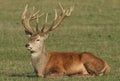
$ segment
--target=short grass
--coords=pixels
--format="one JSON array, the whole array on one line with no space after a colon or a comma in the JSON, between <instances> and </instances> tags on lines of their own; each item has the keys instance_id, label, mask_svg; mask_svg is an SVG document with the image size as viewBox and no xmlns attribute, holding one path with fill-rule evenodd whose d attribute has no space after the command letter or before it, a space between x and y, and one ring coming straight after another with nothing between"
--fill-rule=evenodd
<instances>
[{"instance_id":1,"label":"short grass","mask_svg":"<svg viewBox=\"0 0 120 81\"><path fill-rule=\"evenodd\" d=\"M120 1L118 0L0 0L0 81L120 81L120 44L119 46L120 38ZM49 37L46 42L46 50L51 51L64 51L68 52L69 51L78 52L89 51L106 60L111 67L111 72L108 74L104 76L98 77L85 77L57 78L58 79L39 78L35 77L34 74L32 66L30 62L30 55L28 51L26 50L24 46L27 41L27 38L24 33L24 30L21 24L21 15L25 4L29 4L30 7L35 6L43 12L49 12L49 21L48 26L50 24L53 18L53 12L54 8L59 9L58 3L60 2L67 8L72 5L75 7L74 11L71 16L71 17L67 18L56 30L50 33ZM44 17L40 20L43 21Z\"/></svg>"}]
</instances>

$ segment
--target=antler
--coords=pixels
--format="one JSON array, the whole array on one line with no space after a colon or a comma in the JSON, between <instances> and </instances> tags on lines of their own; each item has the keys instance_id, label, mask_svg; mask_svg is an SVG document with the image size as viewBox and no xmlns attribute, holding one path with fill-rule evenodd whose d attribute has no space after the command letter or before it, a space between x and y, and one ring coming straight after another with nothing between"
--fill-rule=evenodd
<instances>
[{"instance_id":1,"label":"antler","mask_svg":"<svg viewBox=\"0 0 120 81\"><path fill-rule=\"evenodd\" d=\"M40 32L38 28L39 17L40 17L45 13L43 13L40 15L38 15L39 11L35 12L34 13L35 9L34 6L32 10L32 12L31 10L30 17L28 18L26 17L28 8L28 5L26 5L22 15L22 23L25 29L25 31L26 33L31 35L35 33L31 26L30 25L30 21L35 19L36 21L36 29L37 33L42 32L43 33L47 33L57 28L61 23L64 19L66 17L70 16L72 11L73 11L73 7L68 8L70 9L64 10L64 9L60 3L59 4L59 5L61 9L62 12L60 16L57 15L57 11L55 8L55 17L53 22L51 26L47 29L45 29L45 27L47 23L48 14L46 14L45 22L44 22L43 27Z\"/></svg>"},{"instance_id":2,"label":"antler","mask_svg":"<svg viewBox=\"0 0 120 81\"><path fill-rule=\"evenodd\" d=\"M59 4L59 5L61 9L62 12L60 16L58 18L57 14L57 10L55 8L55 17L53 22L51 26L47 29L45 29L45 25L47 22L47 16L49 15L46 15L46 19L43 27L41 31L41 32L46 33L47 33L57 28L61 23L64 19L66 17L70 16L72 11L73 11L73 7L68 8L70 9L64 10L64 9L60 3Z\"/></svg>"},{"instance_id":3,"label":"antler","mask_svg":"<svg viewBox=\"0 0 120 81\"><path fill-rule=\"evenodd\" d=\"M26 17L28 8L28 5L26 5L22 15L22 23L25 29L25 32L31 35L35 33L31 26L30 25L30 21L36 19L36 31L39 32L38 26L38 22L39 16L40 18L43 14L43 13L40 15L38 15L39 11L38 11L34 13L35 8L33 6L32 12L31 10L30 17L28 18Z\"/></svg>"}]
</instances>

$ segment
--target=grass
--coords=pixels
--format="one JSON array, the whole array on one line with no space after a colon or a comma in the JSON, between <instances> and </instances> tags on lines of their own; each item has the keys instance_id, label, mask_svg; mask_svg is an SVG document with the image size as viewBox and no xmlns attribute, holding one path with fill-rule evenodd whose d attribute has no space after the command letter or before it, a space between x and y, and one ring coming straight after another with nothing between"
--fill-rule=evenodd
<instances>
[{"instance_id":1,"label":"grass","mask_svg":"<svg viewBox=\"0 0 120 81\"><path fill-rule=\"evenodd\" d=\"M4 0L0 0L1 5L0 8L0 61L0 81L54 81L106 81L118 81L120 80L119 75L120 77L120 50L119 52L120 46L119 44L120 40L120 36L119 38L120 32L120 1L118 0L65 0L59 0L61 1L55 0ZM49 51L64 51L68 52L69 51L78 52L89 51L106 60L111 67L111 72L108 74L104 76L91 78L85 77L75 78L77 77L65 78L59 78L55 79L41 78L34 77L34 75L32 66L30 62L30 55L28 51L26 50L24 46L27 41L27 37L25 35L23 30L24 30L21 24L21 14L25 5L25 4L29 4L30 7L35 6L43 12L49 12L49 22L52 21L53 17L53 10L54 8L59 9L58 4L58 2L61 2L64 6L68 8L69 6L74 5L75 8L73 13L72 13L71 17L67 18L56 30L50 33L49 37L46 42L46 49ZM42 18L41 21L43 20Z\"/></svg>"}]
</instances>

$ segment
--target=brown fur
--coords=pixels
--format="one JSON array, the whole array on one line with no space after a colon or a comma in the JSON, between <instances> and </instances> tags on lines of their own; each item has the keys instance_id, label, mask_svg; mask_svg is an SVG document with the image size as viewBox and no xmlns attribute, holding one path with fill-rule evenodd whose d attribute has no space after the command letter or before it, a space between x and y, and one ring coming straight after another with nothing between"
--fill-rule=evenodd
<instances>
[{"instance_id":1,"label":"brown fur","mask_svg":"<svg viewBox=\"0 0 120 81\"><path fill-rule=\"evenodd\" d=\"M47 77L59 77L63 76L78 75L78 74L81 75L86 75L84 74L93 75L100 75L98 74L103 73L105 74L109 68L109 66L101 59L90 53L85 52L80 54L78 53L67 53L53 52L49 52L47 56L49 57L48 61L45 67L44 76ZM105 70L102 69L106 68L105 69ZM100 71L104 70L103 71L103 72Z\"/></svg>"},{"instance_id":2,"label":"brown fur","mask_svg":"<svg viewBox=\"0 0 120 81\"><path fill-rule=\"evenodd\" d=\"M81 60L85 66L87 70L89 73L89 74L98 75L104 74L110 71L110 69L108 65L105 61L98 57L92 54L87 52L84 52L80 54L81 58Z\"/></svg>"}]
</instances>

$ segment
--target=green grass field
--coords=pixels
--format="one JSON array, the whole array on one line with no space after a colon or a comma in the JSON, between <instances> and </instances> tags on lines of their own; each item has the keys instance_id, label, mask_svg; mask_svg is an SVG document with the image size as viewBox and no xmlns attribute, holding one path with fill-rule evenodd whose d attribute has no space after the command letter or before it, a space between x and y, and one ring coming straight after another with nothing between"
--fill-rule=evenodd
<instances>
[{"instance_id":1,"label":"green grass field","mask_svg":"<svg viewBox=\"0 0 120 81\"><path fill-rule=\"evenodd\" d=\"M120 81L120 43L119 45L120 39L120 0L0 0L0 81ZM54 14L54 10L55 8L59 10L60 10L58 4L60 2L63 4L65 8L67 8L72 5L75 7L74 11L69 18L68 18L54 31L50 33L49 37L46 42L46 50L49 51L53 51L78 52L89 51L106 60L111 67L111 72L108 74L104 76L98 77L82 77L60 78L54 79L42 78L38 78L34 76L36 74L34 74L32 66L30 62L30 54L26 49L24 46L25 45L27 41L27 37L25 36L24 29L21 24L21 15L23 11L25 4L29 4L29 7L35 6L38 10L39 8L41 12L48 12L49 14L49 20L48 26L50 24L53 18ZM43 18L40 20L43 24L44 15ZM40 24L41 27L43 25L41 24Z\"/></svg>"}]
</instances>

